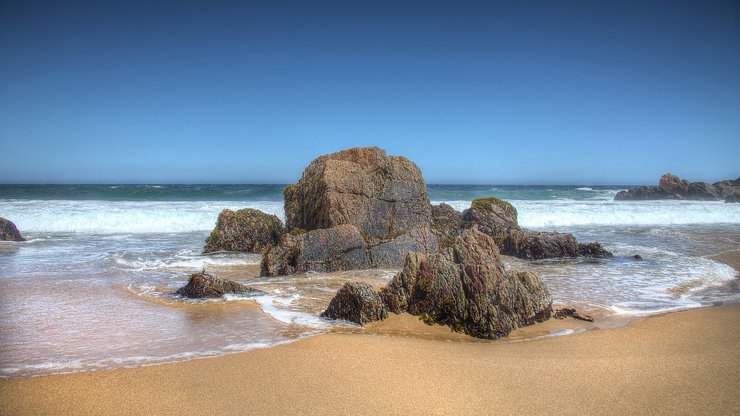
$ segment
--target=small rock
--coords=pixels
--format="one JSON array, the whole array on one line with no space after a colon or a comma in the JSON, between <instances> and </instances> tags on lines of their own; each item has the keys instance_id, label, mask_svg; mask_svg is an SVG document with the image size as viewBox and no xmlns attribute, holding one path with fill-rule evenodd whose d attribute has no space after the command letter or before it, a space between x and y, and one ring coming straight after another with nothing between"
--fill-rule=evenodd
<instances>
[{"instance_id":1,"label":"small rock","mask_svg":"<svg viewBox=\"0 0 740 416\"><path fill-rule=\"evenodd\" d=\"M591 316L583 314L578 313L575 308L563 308L561 309L557 309L553 315L554 319L563 319L567 317L571 317L575 319L591 322L594 322L594 320Z\"/></svg>"},{"instance_id":2,"label":"small rock","mask_svg":"<svg viewBox=\"0 0 740 416\"><path fill-rule=\"evenodd\" d=\"M361 325L371 322L386 319L388 314L388 309L381 299L379 295L369 284L362 282L348 282L340 289L330 303L328 307L320 316L327 318L345 320L357 323Z\"/></svg>"},{"instance_id":3,"label":"small rock","mask_svg":"<svg viewBox=\"0 0 740 416\"><path fill-rule=\"evenodd\" d=\"M641 260L643 259L641 255L639 254L634 254L632 257L636 260Z\"/></svg>"},{"instance_id":4,"label":"small rock","mask_svg":"<svg viewBox=\"0 0 740 416\"><path fill-rule=\"evenodd\" d=\"M191 275L187 284L176 291L179 295L191 298L217 298L227 294L251 294L256 295L265 294L265 292L229 280L217 278L203 271Z\"/></svg>"},{"instance_id":5,"label":"small rock","mask_svg":"<svg viewBox=\"0 0 740 416\"><path fill-rule=\"evenodd\" d=\"M4 218L0 217L0 240L7 241L26 241L26 239L22 237L21 233L13 222Z\"/></svg>"}]
</instances>

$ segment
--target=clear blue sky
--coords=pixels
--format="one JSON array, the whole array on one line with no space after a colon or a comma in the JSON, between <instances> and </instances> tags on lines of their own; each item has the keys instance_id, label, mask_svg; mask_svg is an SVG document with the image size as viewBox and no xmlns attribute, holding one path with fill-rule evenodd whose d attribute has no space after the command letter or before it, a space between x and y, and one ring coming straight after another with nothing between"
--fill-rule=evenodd
<instances>
[{"instance_id":1,"label":"clear blue sky","mask_svg":"<svg viewBox=\"0 0 740 416\"><path fill-rule=\"evenodd\" d=\"M145 2L3 1L0 11L0 183L286 183L296 181L305 165L318 155L348 147L375 145L417 161L429 183L564 184L654 183L665 170L693 180L713 181L740 175L740 1L492 1L488 2L380 1Z\"/></svg>"}]
</instances>

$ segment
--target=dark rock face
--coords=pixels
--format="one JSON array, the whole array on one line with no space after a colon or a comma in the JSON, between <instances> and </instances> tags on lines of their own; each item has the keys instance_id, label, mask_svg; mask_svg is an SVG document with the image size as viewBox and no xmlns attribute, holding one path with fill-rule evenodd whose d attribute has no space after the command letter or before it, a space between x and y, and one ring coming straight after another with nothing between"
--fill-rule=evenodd
<instances>
[{"instance_id":1,"label":"dark rock face","mask_svg":"<svg viewBox=\"0 0 740 416\"><path fill-rule=\"evenodd\" d=\"M22 237L21 233L13 222L4 218L0 217L0 240L5 241L26 241L26 239Z\"/></svg>"},{"instance_id":2,"label":"dark rock face","mask_svg":"<svg viewBox=\"0 0 740 416\"><path fill-rule=\"evenodd\" d=\"M283 224L277 216L268 214L255 209L248 208L235 211L225 209L219 214L216 226L206 241L204 253L208 253L220 251L238 251L256 253L261 253L270 245L279 241L284 231Z\"/></svg>"},{"instance_id":3,"label":"dark rock face","mask_svg":"<svg viewBox=\"0 0 740 416\"><path fill-rule=\"evenodd\" d=\"M666 172L660 179L658 186L645 186L618 192L615 196L614 200L661 200L665 199L690 200L714 200L731 199L736 192L740 192L740 179L720 181L712 185L702 182L691 182Z\"/></svg>"},{"instance_id":4,"label":"dark rock face","mask_svg":"<svg viewBox=\"0 0 740 416\"><path fill-rule=\"evenodd\" d=\"M300 233L294 231L284 235L279 243L270 247L264 254L261 265L261 275L266 276L288 275L310 271L328 272L371 267L366 243L359 230L353 225L347 224L327 229L321 229Z\"/></svg>"},{"instance_id":5,"label":"dark rock face","mask_svg":"<svg viewBox=\"0 0 740 416\"><path fill-rule=\"evenodd\" d=\"M534 231L522 228L518 226L516 209L508 202L493 197L473 200L470 208L464 211L462 215L462 226L466 228L476 227L482 232L494 239L502 254L510 255L526 259L536 259L583 256L607 258L612 255L598 243L579 244L573 236L567 233L545 232Z\"/></svg>"},{"instance_id":6,"label":"dark rock face","mask_svg":"<svg viewBox=\"0 0 740 416\"><path fill-rule=\"evenodd\" d=\"M288 186L284 192L287 229L291 230L295 228L310 230L329 228L339 225L350 224L355 226L370 238L382 238L416 228L429 226L431 218L431 208L425 183L420 170L414 163L403 157L386 155L384 150L374 147L348 149L319 157L308 166L297 184Z\"/></svg>"},{"instance_id":7,"label":"dark rock face","mask_svg":"<svg viewBox=\"0 0 740 416\"><path fill-rule=\"evenodd\" d=\"M331 301L328 307L321 315L322 317L345 320L357 323L361 325L371 322L386 319L388 314L388 308L383 302L378 294L369 284L362 282L348 282L338 291L336 295Z\"/></svg>"},{"instance_id":8,"label":"dark rock face","mask_svg":"<svg viewBox=\"0 0 740 416\"><path fill-rule=\"evenodd\" d=\"M217 298L227 294L233 294L242 293L258 295L265 292L231 281L217 278L204 272L191 274L187 284L176 291L179 295L191 298Z\"/></svg>"},{"instance_id":9,"label":"dark rock face","mask_svg":"<svg viewBox=\"0 0 740 416\"><path fill-rule=\"evenodd\" d=\"M450 237L456 236L460 233L462 225L462 214L447 204L443 203L437 205L432 205L431 209L432 215L432 227L443 236Z\"/></svg>"},{"instance_id":10,"label":"dark rock face","mask_svg":"<svg viewBox=\"0 0 740 416\"><path fill-rule=\"evenodd\" d=\"M261 275L268 276L316 271L322 272L380 267L401 267L408 251L436 252L438 247L438 233L431 228L432 210L423 178L418 166L403 157L389 156L382 149L371 148L354 148L319 157L308 166L297 184L288 186L284 191L287 228L290 232L268 250L263 258Z\"/></svg>"},{"instance_id":11,"label":"dark rock face","mask_svg":"<svg viewBox=\"0 0 740 416\"><path fill-rule=\"evenodd\" d=\"M725 200L726 203L736 203L740 202L740 192L737 192L733 194L727 196Z\"/></svg>"},{"instance_id":12,"label":"dark rock face","mask_svg":"<svg viewBox=\"0 0 740 416\"><path fill-rule=\"evenodd\" d=\"M453 329L480 338L498 338L506 335L513 329L548 319L552 312L551 297L545 285L535 273L527 272L505 271L495 241L473 227L462 232L461 236L455 237L450 247L438 254L408 253L402 270L379 295L393 313L405 312L419 316L426 321L448 325Z\"/></svg>"}]
</instances>

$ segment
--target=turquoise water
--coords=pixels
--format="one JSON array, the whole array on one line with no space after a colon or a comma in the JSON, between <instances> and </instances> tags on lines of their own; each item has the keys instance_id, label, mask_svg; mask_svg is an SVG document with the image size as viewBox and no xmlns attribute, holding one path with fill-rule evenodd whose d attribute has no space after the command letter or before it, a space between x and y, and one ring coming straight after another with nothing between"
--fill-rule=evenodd
<instances>
[{"instance_id":1,"label":"turquoise water","mask_svg":"<svg viewBox=\"0 0 740 416\"><path fill-rule=\"evenodd\" d=\"M63 200L139 201L282 201L282 191L285 186L277 184L261 185L154 185L0 185L0 199ZM527 200L556 200L560 199L585 200L611 199L616 192L629 186L614 185L604 186L570 185L566 186L514 185L428 185L430 200L467 200L494 195L504 199Z\"/></svg>"}]
</instances>

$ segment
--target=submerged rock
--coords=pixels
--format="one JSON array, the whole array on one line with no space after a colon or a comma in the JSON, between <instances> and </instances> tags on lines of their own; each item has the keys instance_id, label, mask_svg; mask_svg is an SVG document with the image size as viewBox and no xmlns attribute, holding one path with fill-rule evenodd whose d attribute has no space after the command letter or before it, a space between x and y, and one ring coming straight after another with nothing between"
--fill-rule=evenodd
<instances>
[{"instance_id":1,"label":"submerged rock","mask_svg":"<svg viewBox=\"0 0 740 416\"><path fill-rule=\"evenodd\" d=\"M328 307L321 315L323 317L350 321L363 325L370 322L387 319L388 309L378 294L369 284L362 282L348 282L338 291L336 295L331 301Z\"/></svg>"},{"instance_id":2,"label":"submerged rock","mask_svg":"<svg viewBox=\"0 0 740 416\"><path fill-rule=\"evenodd\" d=\"M265 292L249 287L245 285L228 280L217 278L203 271L191 275L187 284L176 291L179 295L191 298L217 298L227 294L252 294L256 295L265 294Z\"/></svg>"},{"instance_id":3,"label":"submerged rock","mask_svg":"<svg viewBox=\"0 0 740 416\"><path fill-rule=\"evenodd\" d=\"M589 243L578 243L578 255L580 256L596 258L612 258L613 254L605 249L600 243L596 242Z\"/></svg>"},{"instance_id":4,"label":"submerged rock","mask_svg":"<svg viewBox=\"0 0 740 416\"><path fill-rule=\"evenodd\" d=\"M279 241L284 231L283 224L277 216L268 214L255 209L247 208L235 211L226 208L219 214L216 226L206 241L204 253L208 253L220 251L235 251L257 253L261 253L269 246Z\"/></svg>"},{"instance_id":5,"label":"submerged rock","mask_svg":"<svg viewBox=\"0 0 740 416\"><path fill-rule=\"evenodd\" d=\"M665 199L688 200L726 200L731 199L736 192L740 192L740 179L720 181L712 185L702 182L691 182L666 172L660 179L658 186L644 186L618 192L613 199L618 200L661 200Z\"/></svg>"},{"instance_id":6,"label":"submerged rock","mask_svg":"<svg viewBox=\"0 0 740 416\"><path fill-rule=\"evenodd\" d=\"M447 249L437 254L409 253L406 258L403 270L381 291L380 296L393 313L407 312L429 322L448 325L453 329L480 338L498 338L506 335L513 329L548 319L552 312L550 292L535 273L529 272L505 271L495 243L491 238L473 227L462 232L461 236L455 238Z\"/></svg>"},{"instance_id":7,"label":"submerged rock","mask_svg":"<svg viewBox=\"0 0 740 416\"><path fill-rule=\"evenodd\" d=\"M7 241L26 241L26 239L22 237L21 233L13 222L4 218L0 217L0 240Z\"/></svg>"},{"instance_id":8,"label":"submerged rock","mask_svg":"<svg viewBox=\"0 0 740 416\"><path fill-rule=\"evenodd\" d=\"M591 322L594 322L594 319L589 315L581 314L577 312L575 308L563 308L561 309L557 309L553 315L554 319L564 319L567 317L571 317L575 319Z\"/></svg>"}]
</instances>

